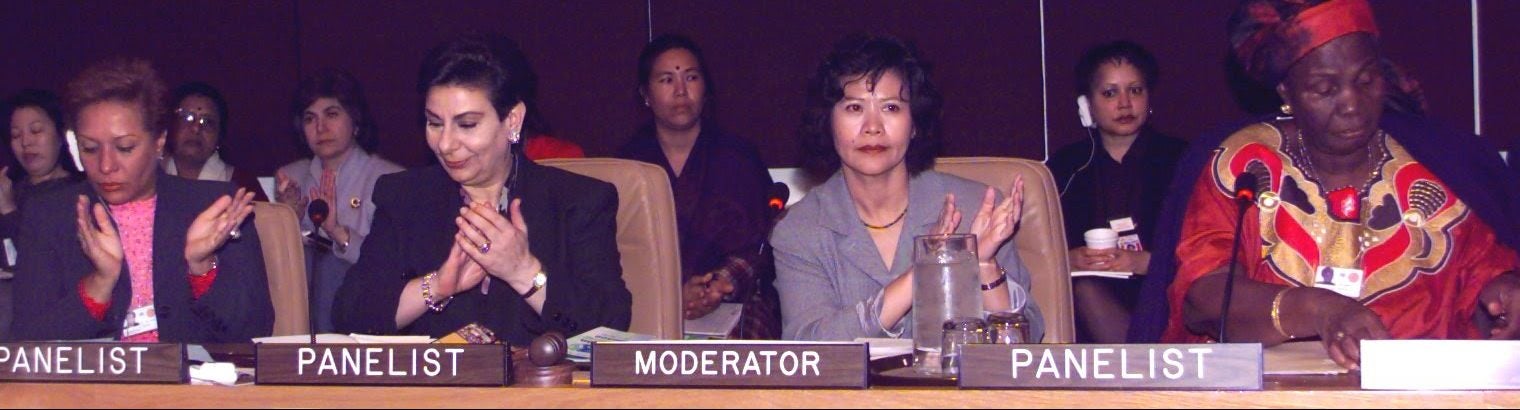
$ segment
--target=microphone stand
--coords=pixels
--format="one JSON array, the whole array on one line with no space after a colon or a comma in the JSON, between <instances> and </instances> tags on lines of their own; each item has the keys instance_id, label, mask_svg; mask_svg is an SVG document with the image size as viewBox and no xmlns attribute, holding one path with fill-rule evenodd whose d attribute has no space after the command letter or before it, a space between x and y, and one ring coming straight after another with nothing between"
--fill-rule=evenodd
<instances>
[{"instance_id":1,"label":"microphone stand","mask_svg":"<svg viewBox=\"0 0 1520 410\"><path fill-rule=\"evenodd\" d=\"M313 230L302 238L304 247L313 252L306 261L308 277L308 325L310 344L317 344L316 278L318 274L317 269L319 262L320 252L326 250L331 251L331 242L318 236L318 231L325 220L329 217L328 213L329 209L325 201L316 198L308 205L307 214L308 218L313 224Z\"/></svg>"}]
</instances>

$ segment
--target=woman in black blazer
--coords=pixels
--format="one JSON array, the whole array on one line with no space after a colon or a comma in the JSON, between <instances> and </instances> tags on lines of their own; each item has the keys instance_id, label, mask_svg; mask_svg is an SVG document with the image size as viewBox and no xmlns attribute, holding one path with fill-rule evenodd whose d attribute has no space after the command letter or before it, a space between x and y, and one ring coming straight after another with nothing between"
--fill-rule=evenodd
<instances>
[{"instance_id":1,"label":"woman in black blazer","mask_svg":"<svg viewBox=\"0 0 1520 410\"><path fill-rule=\"evenodd\" d=\"M463 39L436 48L425 61L418 91L425 96L426 140L441 164L384 176L376 183L374 223L356 264L350 269L335 301L334 323L338 331L372 334L415 334L441 337L473 322L485 326L513 345L526 345L533 337L552 330L572 335L603 326L625 331L630 321L631 296L624 284L615 240L617 203L616 189L607 183L532 163L520 155L521 129L526 110L521 101L521 85L505 67L503 56L519 52L507 42Z\"/></svg>"},{"instance_id":2,"label":"woman in black blazer","mask_svg":"<svg viewBox=\"0 0 1520 410\"><path fill-rule=\"evenodd\" d=\"M110 338L133 342L211 343L245 341L272 333L273 314L258 236L250 219L252 195L227 183L191 181L168 177L157 166L164 149L166 123L165 88L147 61L119 60L92 66L69 84L67 100L88 182L62 187L33 198L22 214L23 225L17 240L19 257L15 287L16 319L8 338L19 340L68 340Z\"/></svg>"}]
</instances>

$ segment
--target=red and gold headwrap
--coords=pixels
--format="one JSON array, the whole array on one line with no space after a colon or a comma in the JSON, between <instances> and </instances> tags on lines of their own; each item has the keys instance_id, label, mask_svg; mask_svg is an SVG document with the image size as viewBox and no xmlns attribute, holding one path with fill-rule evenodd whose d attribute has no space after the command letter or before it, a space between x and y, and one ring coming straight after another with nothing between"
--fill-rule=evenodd
<instances>
[{"instance_id":1,"label":"red and gold headwrap","mask_svg":"<svg viewBox=\"0 0 1520 410\"><path fill-rule=\"evenodd\" d=\"M1313 50L1337 38L1354 33L1369 33L1377 37L1379 32L1370 6L1366 0L1247 0L1231 18L1229 26L1233 50L1241 65L1250 76L1266 84L1275 85L1282 81L1291 66Z\"/></svg>"}]
</instances>

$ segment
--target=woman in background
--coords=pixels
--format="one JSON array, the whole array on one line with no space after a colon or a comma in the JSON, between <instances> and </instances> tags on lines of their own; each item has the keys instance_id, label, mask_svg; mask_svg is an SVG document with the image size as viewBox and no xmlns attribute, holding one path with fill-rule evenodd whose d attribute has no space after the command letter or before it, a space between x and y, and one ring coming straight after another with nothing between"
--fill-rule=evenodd
<instances>
[{"instance_id":1,"label":"woman in background","mask_svg":"<svg viewBox=\"0 0 1520 410\"><path fill-rule=\"evenodd\" d=\"M674 194L681 245L684 313L687 320L709 316L724 302L743 304L742 320L729 337L747 339L775 339L780 337L780 320L771 255L763 250L774 213L767 207L768 191L773 182L756 149L750 143L715 126L707 109L712 103L712 82L696 43L682 35L664 35L647 44L639 59L639 93L654 119L639 129L620 151L619 157L660 165L667 172Z\"/></svg>"},{"instance_id":2,"label":"woman in background","mask_svg":"<svg viewBox=\"0 0 1520 410\"><path fill-rule=\"evenodd\" d=\"M1187 144L1158 132L1150 125L1152 101L1160 72L1153 56L1142 47L1129 41L1116 41L1088 49L1076 66L1077 93L1088 109L1084 123L1088 138L1060 149L1049 162L1055 181L1059 184L1072 270L1128 272L1144 276L1151 256L1149 251L1167 186ZM1079 343L1123 343L1141 282L1138 278L1073 277L1073 287ZM1096 250L1085 247L1083 232L1099 228L1115 229L1120 234L1120 244L1113 249Z\"/></svg>"}]
</instances>

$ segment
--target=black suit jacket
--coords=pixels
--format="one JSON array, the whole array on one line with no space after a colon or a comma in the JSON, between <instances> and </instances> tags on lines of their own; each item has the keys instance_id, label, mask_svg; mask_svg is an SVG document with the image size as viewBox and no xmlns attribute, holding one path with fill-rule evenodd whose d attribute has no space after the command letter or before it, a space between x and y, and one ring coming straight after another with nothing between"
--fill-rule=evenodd
<instances>
[{"instance_id":1,"label":"black suit jacket","mask_svg":"<svg viewBox=\"0 0 1520 410\"><path fill-rule=\"evenodd\" d=\"M626 331L631 318L631 295L624 285L616 238L617 193L614 187L604 182L520 159L519 176L511 197L520 198L530 237L529 251L541 261L547 275L546 298L542 316L533 310L511 286L494 278L489 295L482 295L478 288L458 294L442 313L427 312L405 329L396 329L395 318L401 293L410 280L439 269L449 253L457 227L454 222L463 204L460 184L452 180L441 166L436 165L383 176L377 182L373 197L376 208L371 232L364 244L359 261L349 270L335 302L334 323L339 332L374 334L415 334L441 337L473 322L493 330L501 340L524 346L535 336L554 329L570 336L602 326Z\"/></svg>"},{"instance_id":2,"label":"black suit jacket","mask_svg":"<svg viewBox=\"0 0 1520 410\"><path fill-rule=\"evenodd\" d=\"M252 215L240 226L241 238L229 241L217 254L219 271L211 289L199 299L192 298L184 252L187 230L196 216L223 195L230 195L236 187L226 182L192 181L159 173L156 184L157 200L153 239L154 298L161 341L179 343L217 343L244 342L271 334L274 318L262 253ZM125 260L103 322L90 316L78 294L78 282L94 269L80 246L76 225L76 205L79 194L97 198L88 182L52 190L31 199L22 216L24 223L17 238L18 266L14 287L15 317L12 335L15 340L69 340L119 337L131 300L131 277Z\"/></svg>"}]
</instances>

